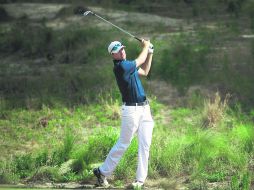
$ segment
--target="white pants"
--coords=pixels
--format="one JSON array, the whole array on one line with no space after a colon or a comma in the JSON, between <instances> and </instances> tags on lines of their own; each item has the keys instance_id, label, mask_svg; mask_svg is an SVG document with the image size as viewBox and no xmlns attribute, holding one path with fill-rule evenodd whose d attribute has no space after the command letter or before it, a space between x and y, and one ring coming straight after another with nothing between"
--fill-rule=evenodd
<instances>
[{"instance_id":1,"label":"white pants","mask_svg":"<svg viewBox=\"0 0 254 190\"><path fill-rule=\"evenodd\" d=\"M119 162L123 154L126 150L130 144L133 137L135 133L137 133L138 141L138 165L136 173L136 180L144 182L147 176L148 168L149 149L151 144L153 127L154 127L154 122L151 115L150 107L149 105L141 106L128 106L122 105L122 119L120 136L117 142L113 147L109 153L103 165L99 168L102 174L107 177L111 175Z\"/></svg>"}]
</instances>

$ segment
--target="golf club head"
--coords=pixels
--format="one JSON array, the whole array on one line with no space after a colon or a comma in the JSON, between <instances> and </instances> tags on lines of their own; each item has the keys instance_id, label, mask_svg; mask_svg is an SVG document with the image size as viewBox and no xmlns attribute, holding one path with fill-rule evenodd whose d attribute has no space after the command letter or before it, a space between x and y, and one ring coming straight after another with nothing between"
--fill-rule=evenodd
<instances>
[{"instance_id":1,"label":"golf club head","mask_svg":"<svg viewBox=\"0 0 254 190\"><path fill-rule=\"evenodd\" d=\"M82 14L85 16L87 16L89 14L93 14L93 12L91 11L86 11Z\"/></svg>"}]
</instances>

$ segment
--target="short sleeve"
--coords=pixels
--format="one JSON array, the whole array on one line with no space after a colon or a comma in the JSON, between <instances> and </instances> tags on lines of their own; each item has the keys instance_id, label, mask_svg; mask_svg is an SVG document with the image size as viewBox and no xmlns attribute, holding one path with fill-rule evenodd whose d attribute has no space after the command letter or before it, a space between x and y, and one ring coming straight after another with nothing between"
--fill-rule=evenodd
<instances>
[{"instance_id":1,"label":"short sleeve","mask_svg":"<svg viewBox=\"0 0 254 190\"><path fill-rule=\"evenodd\" d=\"M128 60L122 62L122 66L125 72L130 72L131 73L135 71L136 69L136 61L135 60L133 61L126 61Z\"/></svg>"}]
</instances>

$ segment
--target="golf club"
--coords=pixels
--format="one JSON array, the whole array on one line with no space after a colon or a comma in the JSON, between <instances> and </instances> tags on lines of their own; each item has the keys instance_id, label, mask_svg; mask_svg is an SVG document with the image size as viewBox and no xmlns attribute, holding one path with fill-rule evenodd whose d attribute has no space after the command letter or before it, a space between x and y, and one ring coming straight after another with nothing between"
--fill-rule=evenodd
<instances>
[{"instance_id":1,"label":"golf club","mask_svg":"<svg viewBox=\"0 0 254 190\"><path fill-rule=\"evenodd\" d=\"M86 16L90 14L97 17L98 18L104 21L118 29L128 35L132 37L141 42L142 40L139 38L130 33L123 29L118 26L117 26L109 21L100 16L95 13L91 11L86 11L84 12L84 11L82 12L83 16Z\"/></svg>"}]
</instances>

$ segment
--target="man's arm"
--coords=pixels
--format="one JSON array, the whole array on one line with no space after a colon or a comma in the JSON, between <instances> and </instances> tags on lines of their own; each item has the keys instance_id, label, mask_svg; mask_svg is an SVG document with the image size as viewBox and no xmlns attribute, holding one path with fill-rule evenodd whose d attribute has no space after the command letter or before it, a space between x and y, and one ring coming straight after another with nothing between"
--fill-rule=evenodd
<instances>
[{"instance_id":1,"label":"man's arm","mask_svg":"<svg viewBox=\"0 0 254 190\"><path fill-rule=\"evenodd\" d=\"M153 55L152 53L148 53L146 60L144 63L144 64L141 65L138 71L139 75L143 76L147 76L150 70L151 66L152 59Z\"/></svg>"},{"instance_id":2,"label":"man's arm","mask_svg":"<svg viewBox=\"0 0 254 190\"><path fill-rule=\"evenodd\" d=\"M141 43L142 43L143 47L143 48L137 59L135 60L136 64L136 67L138 67L142 65L144 63L145 63L147 58L149 46L150 44L150 40L145 40L143 39Z\"/></svg>"}]
</instances>

